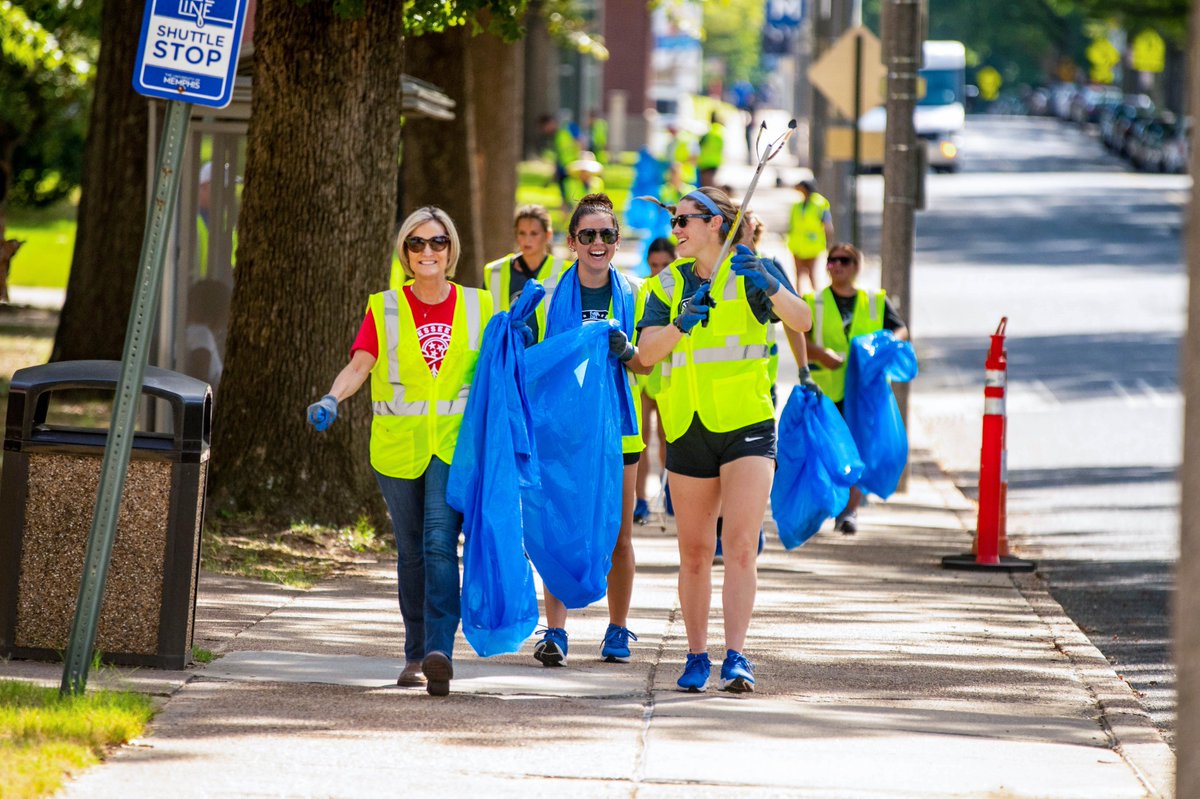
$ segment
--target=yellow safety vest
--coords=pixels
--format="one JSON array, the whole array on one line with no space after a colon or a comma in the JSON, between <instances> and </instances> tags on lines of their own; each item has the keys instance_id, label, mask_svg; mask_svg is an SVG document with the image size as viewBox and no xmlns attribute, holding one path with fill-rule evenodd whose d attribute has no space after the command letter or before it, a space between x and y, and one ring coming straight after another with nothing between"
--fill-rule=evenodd
<instances>
[{"instance_id":1,"label":"yellow safety vest","mask_svg":"<svg viewBox=\"0 0 1200 799\"><path fill-rule=\"evenodd\" d=\"M655 399L660 391L662 382L662 362L658 362L653 368L649 375L636 375L636 382L643 393L651 399ZM636 320L635 325L640 322L644 314L647 299L650 289L648 279L641 282L635 300L635 314ZM639 420L639 430L642 428Z\"/></svg>"},{"instance_id":2,"label":"yellow safety vest","mask_svg":"<svg viewBox=\"0 0 1200 799\"><path fill-rule=\"evenodd\" d=\"M473 379L484 330L494 310L489 293L453 284L457 292L450 340L437 377L433 376L421 351L411 307L401 291L391 290L370 295L368 307L374 317L380 350L370 376L373 413L370 447L371 465L379 472L390 477L413 479L423 474L434 456L450 465Z\"/></svg>"},{"instance_id":3,"label":"yellow safety vest","mask_svg":"<svg viewBox=\"0 0 1200 799\"><path fill-rule=\"evenodd\" d=\"M715 169L720 166L723 158L724 138L724 127L718 123L714 123L709 130L700 140L700 151L698 163L699 169Z\"/></svg>"},{"instance_id":4,"label":"yellow safety vest","mask_svg":"<svg viewBox=\"0 0 1200 799\"><path fill-rule=\"evenodd\" d=\"M696 325L690 335L683 336L668 358L663 360L662 387L657 399L666 439L669 443L682 436L696 415L704 427L711 432L727 432L774 418L769 379L767 325L757 320L747 299L744 279L732 273L728 257L714 275L711 292L717 304L710 312L708 326ZM684 280L679 268L692 260L678 260L649 281L651 291L677 315L683 302Z\"/></svg>"},{"instance_id":5,"label":"yellow safety vest","mask_svg":"<svg viewBox=\"0 0 1200 799\"><path fill-rule=\"evenodd\" d=\"M835 352L846 358L849 352L851 339L883 329L886 292L882 290L873 293L857 288L857 297L848 337L831 288L827 286L819 295L805 294L804 299L809 305L813 315L812 338L817 345ZM836 369L828 369L810 360L811 375L826 396L835 402L841 401L845 395L846 363Z\"/></svg>"},{"instance_id":6,"label":"yellow safety vest","mask_svg":"<svg viewBox=\"0 0 1200 799\"><path fill-rule=\"evenodd\" d=\"M512 264L517 256L514 252L484 265L484 285L492 297L494 307L497 312L510 310L511 302L511 280ZM538 324L538 342L544 340L546 325L546 314L555 289L562 274L569 265L565 260L560 260L550 253L538 269L535 278L542 283L547 293L535 311Z\"/></svg>"},{"instance_id":7,"label":"yellow safety vest","mask_svg":"<svg viewBox=\"0 0 1200 799\"><path fill-rule=\"evenodd\" d=\"M825 213L830 210L830 202L819 193L814 192L809 195L807 203L796 203L792 208L788 238L788 249L794 256L802 258L812 258L827 250L824 220Z\"/></svg>"}]
</instances>

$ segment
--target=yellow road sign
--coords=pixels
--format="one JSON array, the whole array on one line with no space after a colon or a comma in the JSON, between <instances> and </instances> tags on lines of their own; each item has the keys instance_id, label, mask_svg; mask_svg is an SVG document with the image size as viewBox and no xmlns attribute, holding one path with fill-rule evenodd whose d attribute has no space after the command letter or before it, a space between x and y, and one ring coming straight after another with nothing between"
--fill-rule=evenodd
<instances>
[{"instance_id":1,"label":"yellow road sign","mask_svg":"<svg viewBox=\"0 0 1200 799\"><path fill-rule=\"evenodd\" d=\"M1148 29L1138 34L1133 41L1131 51L1131 62L1135 70L1146 72L1162 72L1165 66L1165 44L1162 38L1156 31Z\"/></svg>"},{"instance_id":2,"label":"yellow road sign","mask_svg":"<svg viewBox=\"0 0 1200 799\"><path fill-rule=\"evenodd\" d=\"M854 85L856 42L861 41L860 113L864 113L883 102L886 70L882 63L881 45L877 37L866 28L860 26L846 31L831 48L822 55L808 70L808 79L838 111L844 117L851 120L854 116L855 89Z\"/></svg>"},{"instance_id":3,"label":"yellow road sign","mask_svg":"<svg viewBox=\"0 0 1200 799\"><path fill-rule=\"evenodd\" d=\"M1091 65L1090 76L1093 82L1109 84L1113 82L1114 78L1113 67L1120 63L1121 55L1115 46L1106 38L1101 37L1094 40L1090 43L1086 51L1087 57Z\"/></svg>"},{"instance_id":4,"label":"yellow road sign","mask_svg":"<svg viewBox=\"0 0 1200 799\"><path fill-rule=\"evenodd\" d=\"M994 68L990 66L986 66L977 71L976 80L980 93L984 100L991 101L996 99L1003 81L999 72Z\"/></svg>"}]
</instances>

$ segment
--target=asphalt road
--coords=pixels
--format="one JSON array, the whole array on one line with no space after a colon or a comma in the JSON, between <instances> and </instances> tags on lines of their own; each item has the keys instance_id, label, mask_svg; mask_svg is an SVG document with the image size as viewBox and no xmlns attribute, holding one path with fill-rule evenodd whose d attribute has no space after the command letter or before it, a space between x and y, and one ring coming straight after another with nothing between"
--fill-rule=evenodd
<instances>
[{"instance_id":1,"label":"asphalt road","mask_svg":"<svg viewBox=\"0 0 1200 799\"><path fill-rule=\"evenodd\" d=\"M1171 741L1174 727L1174 670L1171 663L1169 606L1178 547L1178 492L1182 407L1177 380L1180 339L1185 328L1186 282L1180 237L1182 207L1191 184L1187 177L1137 174L1103 150L1095 136L1053 120L1010 117L971 117L962 144L965 162L960 174L928 176L928 209L918 215L911 318L922 371L913 388L912 430L926 439L965 492L974 493L978 476L984 359L990 335L1003 315L1009 318L1008 530L1020 556L1035 559L1055 598L1141 696L1148 711ZM878 183L863 180L864 208L878 204ZM866 245L877 253L878 228L867 222Z\"/></svg>"}]
</instances>

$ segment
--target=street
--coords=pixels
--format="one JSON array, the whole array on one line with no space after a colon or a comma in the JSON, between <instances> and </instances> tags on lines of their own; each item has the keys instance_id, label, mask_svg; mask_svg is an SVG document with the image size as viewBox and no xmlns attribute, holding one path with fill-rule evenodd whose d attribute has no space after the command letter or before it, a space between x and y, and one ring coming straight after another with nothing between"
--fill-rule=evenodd
<instances>
[{"instance_id":1,"label":"street","mask_svg":"<svg viewBox=\"0 0 1200 799\"><path fill-rule=\"evenodd\" d=\"M1000 317L1008 316L1008 532L1018 555L1036 560L1053 596L1136 691L1169 741L1174 725L1174 670L1171 664L1169 601L1178 545L1178 493L1182 408L1177 379L1180 338L1185 327L1186 282L1180 240L1181 211L1191 181L1185 176L1134 174L1081 129L1050 119L971 117L962 144L965 161L961 174L928 176L928 210L918 213L911 319L922 371L913 388L913 438L926 440L963 491L974 496L978 477L984 356ZM879 183L863 180L864 207L874 212L880 202ZM877 215L867 213L868 249L878 253Z\"/></svg>"}]
</instances>

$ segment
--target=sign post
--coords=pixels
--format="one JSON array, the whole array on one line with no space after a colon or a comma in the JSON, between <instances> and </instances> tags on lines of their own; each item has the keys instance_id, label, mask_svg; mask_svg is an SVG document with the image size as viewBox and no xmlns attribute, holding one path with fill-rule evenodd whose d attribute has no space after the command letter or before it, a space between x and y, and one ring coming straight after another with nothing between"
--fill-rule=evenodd
<instances>
[{"instance_id":1,"label":"sign post","mask_svg":"<svg viewBox=\"0 0 1200 799\"><path fill-rule=\"evenodd\" d=\"M147 219L133 304L130 313L110 428L101 464L99 487L84 562L80 590L69 638L60 694L81 693L85 690L116 531L118 513L135 431L135 417L149 354L149 341L157 307L169 233L177 198L185 138L193 103L222 109L231 99L248 0L147 0L133 83L138 93L169 100Z\"/></svg>"},{"instance_id":2,"label":"sign post","mask_svg":"<svg viewBox=\"0 0 1200 799\"><path fill-rule=\"evenodd\" d=\"M882 62L882 48L880 42L869 29L859 26L846 31L828 51L811 66L808 72L809 80L842 115L850 119L852 125L851 180L848 201L851 224L851 242L858 246L857 175L860 170L862 143L859 121L864 110L880 104L883 99L882 89L886 75Z\"/></svg>"}]
</instances>

